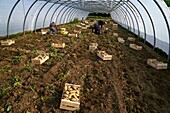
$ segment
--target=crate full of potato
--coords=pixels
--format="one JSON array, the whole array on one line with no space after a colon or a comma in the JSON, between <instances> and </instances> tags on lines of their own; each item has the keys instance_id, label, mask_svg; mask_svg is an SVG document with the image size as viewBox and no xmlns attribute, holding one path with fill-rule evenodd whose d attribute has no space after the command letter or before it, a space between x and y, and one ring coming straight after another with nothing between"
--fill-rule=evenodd
<instances>
[{"instance_id":1,"label":"crate full of potato","mask_svg":"<svg viewBox=\"0 0 170 113\"><path fill-rule=\"evenodd\" d=\"M113 33L113 36L117 38L118 37L118 33Z\"/></svg>"},{"instance_id":2,"label":"crate full of potato","mask_svg":"<svg viewBox=\"0 0 170 113\"><path fill-rule=\"evenodd\" d=\"M147 62L147 64L151 66L156 69L167 69L168 68L168 64L166 63L160 62L156 60L158 59L148 59Z\"/></svg>"},{"instance_id":3,"label":"crate full of potato","mask_svg":"<svg viewBox=\"0 0 170 113\"><path fill-rule=\"evenodd\" d=\"M60 105L60 109L70 110L72 111L79 110L80 106L80 87L81 89L80 85L78 85L66 83L64 88L62 96Z\"/></svg>"},{"instance_id":4,"label":"crate full of potato","mask_svg":"<svg viewBox=\"0 0 170 113\"><path fill-rule=\"evenodd\" d=\"M81 31L74 30L73 33L77 34L81 34Z\"/></svg>"},{"instance_id":5,"label":"crate full of potato","mask_svg":"<svg viewBox=\"0 0 170 113\"><path fill-rule=\"evenodd\" d=\"M83 26L77 25L76 26L77 28L81 28Z\"/></svg>"},{"instance_id":6,"label":"crate full of potato","mask_svg":"<svg viewBox=\"0 0 170 113\"><path fill-rule=\"evenodd\" d=\"M69 33L68 36L69 37L78 37L78 35L77 34L73 34Z\"/></svg>"},{"instance_id":7,"label":"crate full of potato","mask_svg":"<svg viewBox=\"0 0 170 113\"><path fill-rule=\"evenodd\" d=\"M14 43L15 43L15 41L10 39L8 40L3 40L1 41L1 45L8 45L6 46L11 45Z\"/></svg>"},{"instance_id":8,"label":"crate full of potato","mask_svg":"<svg viewBox=\"0 0 170 113\"><path fill-rule=\"evenodd\" d=\"M132 37L128 37L128 40L134 42L135 40L136 39Z\"/></svg>"},{"instance_id":9,"label":"crate full of potato","mask_svg":"<svg viewBox=\"0 0 170 113\"><path fill-rule=\"evenodd\" d=\"M59 43L58 44L52 43L51 46L57 48L64 48L65 47L65 43L61 43L63 44Z\"/></svg>"},{"instance_id":10,"label":"crate full of potato","mask_svg":"<svg viewBox=\"0 0 170 113\"><path fill-rule=\"evenodd\" d=\"M98 58L99 57L103 60L112 60L112 55L107 54L105 51L98 51L97 54Z\"/></svg>"},{"instance_id":11,"label":"crate full of potato","mask_svg":"<svg viewBox=\"0 0 170 113\"><path fill-rule=\"evenodd\" d=\"M118 42L123 43L125 43L125 40L124 39L119 37L118 40Z\"/></svg>"},{"instance_id":12,"label":"crate full of potato","mask_svg":"<svg viewBox=\"0 0 170 113\"><path fill-rule=\"evenodd\" d=\"M38 56L32 59L31 60L32 63L35 64L42 64L47 60L49 59L49 54L45 53L43 53L39 55Z\"/></svg>"},{"instance_id":13,"label":"crate full of potato","mask_svg":"<svg viewBox=\"0 0 170 113\"><path fill-rule=\"evenodd\" d=\"M86 30L88 28L86 27L82 27L83 30Z\"/></svg>"},{"instance_id":14,"label":"crate full of potato","mask_svg":"<svg viewBox=\"0 0 170 113\"><path fill-rule=\"evenodd\" d=\"M96 48L97 50L98 43L91 43L89 46L89 50L94 51Z\"/></svg>"},{"instance_id":15,"label":"crate full of potato","mask_svg":"<svg viewBox=\"0 0 170 113\"><path fill-rule=\"evenodd\" d=\"M135 44L130 44L129 47L135 50L142 50L142 46L139 46Z\"/></svg>"}]
</instances>

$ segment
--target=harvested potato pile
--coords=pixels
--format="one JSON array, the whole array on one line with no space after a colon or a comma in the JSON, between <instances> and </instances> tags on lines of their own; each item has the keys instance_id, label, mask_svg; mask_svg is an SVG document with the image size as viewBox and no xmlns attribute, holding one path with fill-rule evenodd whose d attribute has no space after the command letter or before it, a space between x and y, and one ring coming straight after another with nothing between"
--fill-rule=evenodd
<instances>
[{"instance_id":1,"label":"harvested potato pile","mask_svg":"<svg viewBox=\"0 0 170 113\"><path fill-rule=\"evenodd\" d=\"M103 57L107 56L108 54L104 51L98 51L98 55L99 54Z\"/></svg>"},{"instance_id":2,"label":"harvested potato pile","mask_svg":"<svg viewBox=\"0 0 170 113\"><path fill-rule=\"evenodd\" d=\"M61 99L68 100L75 102L79 102L80 91L80 87L79 87L72 85L65 85L64 91L63 94L63 98Z\"/></svg>"},{"instance_id":3,"label":"harvested potato pile","mask_svg":"<svg viewBox=\"0 0 170 113\"><path fill-rule=\"evenodd\" d=\"M47 55L48 57L48 55L44 53L45 54L40 54L38 57L38 59L42 59L41 60L46 58Z\"/></svg>"}]
</instances>

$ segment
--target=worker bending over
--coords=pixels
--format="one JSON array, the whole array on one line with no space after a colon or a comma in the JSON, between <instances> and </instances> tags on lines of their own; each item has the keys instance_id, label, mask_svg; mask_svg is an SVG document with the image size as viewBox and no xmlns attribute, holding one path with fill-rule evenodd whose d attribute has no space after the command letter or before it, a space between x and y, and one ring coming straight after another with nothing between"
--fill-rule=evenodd
<instances>
[{"instance_id":1,"label":"worker bending over","mask_svg":"<svg viewBox=\"0 0 170 113\"><path fill-rule=\"evenodd\" d=\"M57 25L53 22L52 22L49 27L51 32L53 33L51 34L56 34L57 32Z\"/></svg>"}]
</instances>

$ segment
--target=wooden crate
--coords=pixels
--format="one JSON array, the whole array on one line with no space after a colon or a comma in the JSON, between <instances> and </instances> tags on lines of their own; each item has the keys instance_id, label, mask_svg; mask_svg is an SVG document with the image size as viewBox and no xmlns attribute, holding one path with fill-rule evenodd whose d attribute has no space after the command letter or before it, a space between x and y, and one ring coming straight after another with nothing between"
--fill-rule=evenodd
<instances>
[{"instance_id":1,"label":"wooden crate","mask_svg":"<svg viewBox=\"0 0 170 113\"><path fill-rule=\"evenodd\" d=\"M84 22L86 25L90 23L87 21Z\"/></svg>"},{"instance_id":2,"label":"wooden crate","mask_svg":"<svg viewBox=\"0 0 170 113\"><path fill-rule=\"evenodd\" d=\"M52 43L51 46L57 48L64 48L65 47L65 43L59 44Z\"/></svg>"},{"instance_id":3,"label":"wooden crate","mask_svg":"<svg viewBox=\"0 0 170 113\"><path fill-rule=\"evenodd\" d=\"M60 105L60 109L70 110L72 111L81 109L80 108L80 85L78 85L66 83L64 88L62 96Z\"/></svg>"},{"instance_id":4,"label":"wooden crate","mask_svg":"<svg viewBox=\"0 0 170 113\"><path fill-rule=\"evenodd\" d=\"M81 31L74 30L73 33L77 34L81 34Z\"/></svg>"},{"instance_id":5,"label":"wooden crate","mask_svg":"<svg viewBox=\"0 0 170 113\"><path fill-rule=\"evenodd\" d=\"M134 43L135 39L136 38L131 37L128 37L129 42L130 41L133 41Z\"/></svg>"},{"instance_id":6,"label":"wooden crate","mask_svg":"<svg viewBox=\"0 0 170 113\"><path fill-rule=\"evenodd\" d=\"M139 46L135 44L130 44L129 47L135 50L142 50L142 46Z\"/></svg>"},{"instance_id":7,"label":"wooden crate","mask_svg":"<svg viewBox=\"0 0 170 113\"><path fill-rule=\"evenodd\" d=\"M113 24L112 29L113 30L118 30L118 24Z\"/></svg>"},{"instance_id":8,"label":"wooden crate","mask_svg":"<svg viewBox=\"0 0 170 113\"><path fill-rule=\"evenodd\" d=\"M147 64L151 66L156 69L167 69L168 68L168 64L166 63L160 62L156 60L158 59L148 59L147 62Z\"/></svg>"},{"instance_id":9,"label":"wooden crate","mask_svg":"<svg viewBox=\"0 0 170 113\"><path fill-rule=\"evenodd\" d=\"M81 28L83 26L77 25L76 26L76 27Z\"/></svg>"},{"instance_id":10,"label":"wooden crate","mask_svg":"<svg viewBox=\"0 0 170 113\"><path fill-rule=\"evenodd\" d=\"M105 51L98 51L97 54L98 58L99 57L103 60L112 60L112 55L107 54Z\"/></svg>"},{"instance_id":11,"label":"wooden crate","mask_svg":"<svg viewBox=\"0 0 170 113\"><path fill-rule=\"evenodd\" d=\"M49 55L45 53L43 54L41 54L36 57L32 59L31 60L32 63L35 64L42 64L47 60L49 59Z\"/></svg>"},{"instance_id":12,"label":"wooden crate","mask_svg":"<svg viewBox=\"0 0 170 113\"><path fill-rule=\"evenodd\" d=\"M8 40L3 40L1 41L1 45L6 45L4 46L13 45L11 44L15 43L15 41L10 39Z\"/></svg>"},{"instance_id":13,"label":"wooden crate","mask_svg":"<svg viewBox=\"0 0 170 113\"><path fill-rule=\"evenodd\" d=\"M87 24L81 23L79 24L83 27L87 26L85 25Z\"/></svg>"},{"instance_id":14,"label":"wooden crate","mask_svg":"<svg viewBox=\"0 0 170 113\"><path fill-rule=\"evenodd\" d=\"M97 50L98 43L91 43L89 46L89 50L94 51L96 48Z\"/></svg>"},{"instance_id":15,"label":"wooden crate","mask_svg":"<svg viewBox=\"0 0 170 113\"><path fill-rule=\"evenodd\" d=\"M119 37L118 40L118 42L123 43L125 43L125 40L124 39Z\"/></svg>"},{"instance_id":16,"label":"wooden crate","mask_svg":"<svg viewBox=\"0 0 170 113\"><path fill-rule=\"evenodd\" d=\"M90 28L90 25L86 25L86 28Z\"/></svg>"},{"instance_id":17,"label":"wooden crate","mask_svg":"<svg viewBox=\"0 0 170 113\"><path fill-rule=\"evenodd\" d=\"M118 37L118 33L113 33L113 36L117 38Z\"/></svg>"},{"instance_id":18,"label":"wooden crate","mask_svg":"<svg viewBox=\"0 0 170 113\"><path fill-rule=\"evenodd\" d=\"M69 32L68 37L78 37L78 35L76 34L70 34Z\"/></svg>"},{"instance_id":19,"label":"wooden crate","mask_svg":"<svg viewBox=\"0 0 170 113\"><path fill-rule=\"evenodd\" d=\"M83 30L84 28L84 30L88 28L86 27L82 27Z\"/></svg>"}]
</instances>

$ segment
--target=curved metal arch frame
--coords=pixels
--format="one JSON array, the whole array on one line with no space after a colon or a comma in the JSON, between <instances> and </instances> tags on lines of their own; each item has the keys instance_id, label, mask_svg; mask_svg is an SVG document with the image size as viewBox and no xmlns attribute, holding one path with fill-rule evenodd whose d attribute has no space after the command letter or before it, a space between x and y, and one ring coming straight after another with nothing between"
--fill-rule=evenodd
<instances>
[{"instance_id":1,"label":"curved metal arch frame","mask_svg":"<svg viewBox=\"0 0 170 113\"><path fill-rule=\"evenodd\" d=\"M78 12L80 10L75 10L70 16L69 21L72 21L74 14Z\"/></svg>"},{"instance_id":2,"label":"curved metal arch frame","mask_svg":"<svg viewBox=\"0 0 170 113\"><path fill-rule=\"evenodd\" d=\"M71 9L73 9L74 10L74 8L69 6L68 8L65 10L65 14L67 9L70 9L67 13L69 13L69 11L70 11L70 14L72 10ZM67 16L65 16L64 21L64 23ZM66 23L67 23L67 20ZM79 9L78 10L79 10ZM71 11L70 10L71 10ZM81 11L82 11L82 10ZM81 13L82 14L82 13ZM64 14L63 15L64 15ZM61 18L62 19L62 18Z\"/></svg>"},{"instance_id":3,"label":"curved metal arch frame","mask_svg":"<svg viewBox=\"0 0 170 113\"><path fill-rule=\"evenodd\" d=\"M155 33L156 35L155 30L155 28L152 17L151 16L146 8L143 3L139 0L137 0L139 4L143 7L149 18L153 29L154 42L153 49L154 51L156 43L156 38Z\"/></svg>"},{"instance_id":4,"label":"curved metal arch frame","mask_svg":"<svg viewBox=\"0 0 170 113\"><path fill-rule=\"evenodd\" d=\"M71 18L72 19L76 18L75 17L75 13L76 14L79 14L80 10L78 10L75 12L74 13ZM77 12L78 12L79 13L77 13Z\"/></svg>"},{"instance_id":5,"label":"curved metal arch frame","mask_svg":"<svg viewBox=\"0 0 170 113\"><path fill-rule=\"evenodd\" d=\"M45 15L43 22L43 29L45 26L45 21L49 12L52 8L52 7L58 3L60 1L58 1L56 2L50 6Z\"/></svg>"},{"instance_id":6,"label":"curved metal arch frame","mask_svg":"<svg viewBox=\"0 0 170 113\"><path fill-rule=\"evenodd\" d=\"M130 1L126 2L129 3L135 8L139 15L142 21L144 30L144 44L146 41L146 27L145 22L140 12L134 4Z\"/></svg>"},{"instance_id":7,"label":"curved metal arch frame","mask_svg":"<svg viewBox=\"0 0 170 113\"><path fill-rule=\"evenodd\" d=\"M63 23L67 23L67 19L69 15L69 13L73 11L75 9L73 8L69 8L66 14L65 13L65 18L63 19Z\"/></svg>"},{"instance_id":8,"label":"curved metal arch frame","mask_svg":"<svg viewBox=\"0 0 170 113\"><path fill-rule=\"evenodd\" d=\"M76 9L72 11L69 15L67 19L67 21L71 21L71 17L72 17L74 13L78 11L78 8L76 11Z\"/></svg>"},{"instance_id":9,"label":"curved metal arch frame","mask_svg":"<svg viewBox=\"0 0 170 113\"><path fill-rule=\"evenodd\" d=\"M169 51L168 58L166 59L170 60L170 26L169 26L167 17L166 17L164 12L163 11L163 10L156 0L153 0L157 6L160 10L160 11L162 14L162 15L164 18L168 31L169 39Z\"/></svg>"},{"instance_id":10,"label":"curved metal arch frame","mask_svg":"<svg viewBox=\"0 0 170 113\"><path fill-rule=\"evenodd\" d=\"M62 5L66 3L66 1L62 3L56 8L51 17L50 22L51 23L54 16L56 12Z\"/></svg>"},{"instance_id":11,"label":"curved metal arch frame","mask_svg":"<svg viewBox=\"0 0 170 113\"><path fill-rule=\"evenodd\" d=\"M136 21L138 32L138 36L140 36L139 24L136 16L130 7L129 4L124 3L128 8L128 10L129 8L132 13ZM123 6L123 5L122 4L122 6ZM134 31L134 33L135 33L135 32Z\"/></svg>"},{"instance_id":12,"label":"curved metal arch frame","mask_svg":"<svg viewBox=\"0 0 170 113\"><path fill-rule=\"evenodd\" d=\"M39 1L37 0L35 0L29 8L24 18L23 27L23 31L25 36L25 25L27 17L29 13L29 12L34 5L35 4Z\"/></svg>"},{"instance_id":13,"label":"curved metal arch frame","mask_svg":"<svg viewBox=\"0 0 170 113\"><path fill-rule=\"evenodd\" d=\"M127 22L127 30L129 27L132 28L131 26L131 22L129 16L126 11L124 11L124 9L120 7L118 7L118 9L121 8L119 9L123 11L121 12L124 12L125 16L126 17L128 21ZM129 22L129 26L128 24Z\"/></svg>"},{"instance_id":14,"label":"curved metal arch frame","mask_svg":"<svg viewBox=\"0 0 170 113\"><path fill-rule=\"evenodd\" d=\"M21 0L18 0L14 5L12 8L8 17L7 26L7 37L9 37L9 25L12 14L15 9L15 8L18 4L20 1Z\"/></svg>"},{"instance_id":15,"label":"curved metal arch frame","mask_svg":"<svg viewBox=\"0 0 170 113\"><path fill-rule=\"evenodd\" d=\"M114 21L119 24L121 23L118 21L117 21L119 16L118 16L117 12L111 12L116 14L114 14L115 20Z\"/></svg>"},{"instance_id":16,"label":"curved metal arch frame","mask_svg":"<svg viewBox=\"0 0 170 113\"><path fill-rule=\"evenodd\" d=\"M120 21L121 21L122 24L123 22L122 26L124 23L124 26L126 22L127 24L127 20L123 19L125 18L125 16L122 10L120 9L122 8L117 8L117 12L116 10L117 15L120 14L119 19L121 17Z\"/></svg>"},{"instance_id":17,"label":"curved metal arch frame","mask_svg":"<svg viewBox=\"0 0 170 113\"><path fill-rule=\"evenodd\" d=\"M75 11L72 15L71 20L75 18L75 14L79 14L80 10Z\"/></svg>"},{"instance_id":18,"label":"curved metal arch frame","mask_svg":"<svg viewBox=\"0 0 170 113\"><path fill-rule=\"evenodd\" d=\"M132 33L133 32L135 32L135 26L134 21L131 14L128 9L124 6L122 5L123 6L122 9L124 8L129 15L131 19L133 27ZM116 7L116 9L117 9L117 8ZM131 28L132 28L132 27L131 26Z\"/></svg>"},{"instance_id":19,"label":"curved metal arch frame","mask_svg":"<svg viewBox=\"0 0 170 113\"><path fill-rule=\"evenodd\" d=\"M129 11L128 9L129 9L129 7L127 8L124 5L121 5L122 8L124 8L128 13L130 15L130 17L133 23L133 31L131 31L135 33L135 24L133 19L135 18L135 20L137 24L137 21L134 14L132 12L131 10ZM131 13L133 14L133 17L132 16ZM131 13L130 12L131 11ZM133 17L134 17L134 18ZM137 27L138 27L138 26Z\"/></svg>"},{"instance_id":20,"label":"curved metal arch frame","mask_svg":"<svg viewBox=\"0 0 170 113\"><path fill-rule=\"evenodd\" d=\"M121 12L120 14L120 9L115 9L118 10L113 13L116 13L117 18L121 21L118 21L118 24L122 26L124 25L121 23L125 23L121 20L124 20L122 18L123 14Z\"/></svg>"},{"instance_id":21,"label":"curved metal arch frame","mask_svg":"<svg viewBox=\"0 0 170 113\"><path fill-rule=\"evenodd\" d=\"M60 20L59 23L61 24L61 21L63 17L65 12L66 13L67 9L71 8L69 7L69 5L72 5L76 3L70 3L66 5L59 11L58 17L61 13L65 9L64 13L62 13L61 17L60 17ZM66 9L65 8L66 8Z\"/></svg>"},{"instance_id":22,"label":"curved metal arch frame","mask_svg":"<svg viewBox=\"0 0 170 113\"><path fill-rule=\"evenodd\" d=\"M67 23L69 22L68 19L73 11L76 9L72 8L70 9L72 10L68 10L71 12L68 12L66 17L64 21Z\"/></svg>"},{"instance_id":23,"label":"curved metal arch frame","mask_svg":"<svg viewBox=\"0 0 170 113\"><path fill-rule=\"evenodd\" d=\"M34 27L35 33L36 31L36 26L39 15L43 8L48 4L50 0L45 3L44 4L40 9L36 17Z\"/></svg>"}]
</instances>

